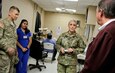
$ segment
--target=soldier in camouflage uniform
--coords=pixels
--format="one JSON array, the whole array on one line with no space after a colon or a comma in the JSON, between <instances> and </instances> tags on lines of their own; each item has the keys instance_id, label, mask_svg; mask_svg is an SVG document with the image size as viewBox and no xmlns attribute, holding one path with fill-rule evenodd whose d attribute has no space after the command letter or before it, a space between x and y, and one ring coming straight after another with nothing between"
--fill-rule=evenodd
<instances>
[{"instance_id":1,"label":"soldier in camouflage uniform","mask_svg":"<svg viewBox=\"0 0 115 73\"><path fill-rule=\"evenodd\" d=\"M57 68L58 73L75 73L77 72L76 68L77 69L76 67L77 63L77 58L78 50L81 49L79 48L84 49L86 46L83 40L80 35L77 34L75 30L77 28L77 24L75 20L72 20L68 23L69 31L66 32L61 34L57 40L56 42L56 46L59 53L58 59L58 63Z\"/></svg>"},{"instance_id":2,"label":"soldier in camouflage uniform","mask_svg":"<svg viewBox=\"0 0 115 73\"><path fill-rule=\"evenodd\" d=\"M9 10L8 17L0 21L0 73L13 73L14 65L15 64L18 62L18 59L16 47L17 37L16 32L15 28L16 30L16 26L14 22L18 17L20 12L18 8L14 6L11 6Z\"/></svg>"}]
</instances>

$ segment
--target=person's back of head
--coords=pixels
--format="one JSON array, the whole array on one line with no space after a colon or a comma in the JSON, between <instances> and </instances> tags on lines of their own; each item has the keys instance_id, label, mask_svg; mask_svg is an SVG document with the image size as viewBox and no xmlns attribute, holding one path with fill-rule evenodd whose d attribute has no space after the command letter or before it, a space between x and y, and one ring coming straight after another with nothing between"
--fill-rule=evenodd
<instances>
[{"instance_id":1,"label":"person's back of head","mask_svg":"<svg viewBox=\"0 0 115 73\"><path fill-rule=\"evenodd\" d=\"M115 0L101 0L98 5L99 10L102 10L106 18L111 18L109 19L114 18L115 18Z\"/></svg>"},{"instance_id":2,"label":"person's back of head","mask_svg":"<svg viewBox=\"0 0 115 73\"><path fill-rule=\"evenodd\" d=\"M52 34L50 33L47 34L47 39L52 39Z\"/></svg>"}]
</instances>

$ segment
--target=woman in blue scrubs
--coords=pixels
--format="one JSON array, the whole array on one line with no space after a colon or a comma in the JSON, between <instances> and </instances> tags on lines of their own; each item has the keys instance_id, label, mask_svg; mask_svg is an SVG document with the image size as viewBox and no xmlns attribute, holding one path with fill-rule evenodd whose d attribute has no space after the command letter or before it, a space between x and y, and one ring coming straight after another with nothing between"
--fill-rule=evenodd
<instances>
[{"instance_id":1,"label":"woman in blue scrubs","mask_svg":"<svg viewBox=\"0 0 115 73\"><path fill-rule=\"evenodd\" d=\"M28 25L28 21L25 19L23 19L20 24L18 28L17 29L17 37L18 35L17 48L18 52L19 62L16 66L16 73L27 73L27 64L29 56L31 43L32 43L32 39L30 31L27 27Z\"/></svg>"}]
</instances>

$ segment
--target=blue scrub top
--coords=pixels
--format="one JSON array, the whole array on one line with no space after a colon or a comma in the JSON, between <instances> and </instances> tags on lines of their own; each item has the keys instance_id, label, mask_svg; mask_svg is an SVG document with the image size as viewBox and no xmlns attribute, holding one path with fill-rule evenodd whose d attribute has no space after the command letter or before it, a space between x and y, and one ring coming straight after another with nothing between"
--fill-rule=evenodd
<instances>
[{"instance_id":1,"label":"blue scrub top","mask_svg":"<svg viewBox=\"0 0 115 73\"><path fill-rule=\"evenodd\" d=\"M31 33L30 32L26 34L23 32L21 28L18 28L17 31L18 38L18 42L24 47L26 48L29 42L29 38L31 37ZM18 48L19 48L19 47L18 46Z\"/></svg>"}]
</instances>

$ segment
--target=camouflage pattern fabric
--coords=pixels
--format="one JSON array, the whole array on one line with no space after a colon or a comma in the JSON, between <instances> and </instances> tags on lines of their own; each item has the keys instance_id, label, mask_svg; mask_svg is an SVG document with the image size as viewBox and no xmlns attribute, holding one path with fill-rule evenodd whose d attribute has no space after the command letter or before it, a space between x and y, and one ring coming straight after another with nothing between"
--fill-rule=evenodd
<instances>
[{"instance_id":1,"label":"camouflage pattern fabric","mask_svg":"<svg viewBox=\"0 0 115 73\"><path fill-rule=\"evenodd\" d=\"M17 53L16 44L17 40L16 29L16 25L11 21L6 18L7 19L2 20L1 22L3 25L3 27L0 27L0 69L3 69L1 70L0 71L0 73L5 73L9 73L8 71L10 67L10 71L11 71L10 73L12 73L12 71L14 69L12 69L15 63L16 64L17 64L19 60L18 61L18 56L16 55ZM7 52L7 48L8 48L11 47L15 49L16 50L16 54L13 56L9 56Z\"/></svg>"},{"instance_id":2,"label":"camouflage pattern fabric","mask_svg":"<svg viewBox=\"0 0 115 73\"><path fill-rule=\"evenodd\" d=\"M84 50L86 46L83 40L80 35L76 33L71 34L68 32L64 32L66 33L62 33L59 37L56 42L56 47L59 53L58 59L57 59L59 64L66 66L72 66L73 65L76 69L77 61L77 54L80 53L81 49L83 51ZM62 46L64 49L73 48L74 50L74 52L73 53L65 54L61 54L60 49ZM58 68L59 71L61 68ZM62 73L60 71L57 72ZM60 67L59 65L58 67ZM71 73L70 71L69 73Z\"/></svg>"},{"instance_id":3,"label":"camouflage pattern fabric","mask_svg":"<svg viewBox=\"0 0 115 73\"><path fill-rule=\"evenodd\" d=\"M57 71L58 69L58 73L76 73L77 71L76 65L66 65L68 66L60 64L58 62L57 69L58 67Z\"/></svg>"},{"instance_id":4,"label":"camouflage pattern fabric","mask_svg":"<svg viewBox=\"0 0 115 73\"><path fill-rule=\"evenodd\" d=\"M9 73L10 65L10 60L8 56L6 55L0 55L0 73Z\"/></svg>"},{"instance_id":5,"label":"camouflage pattern fabric","mask_svg":"<svg viewBox=\"0 0 115 73\"><path fill-rule=\"evenodd\" d=\"M71 48L73 48L75 52L70 54L66 54L62 55L63 54L59 53L58 61L60 63L64 65L76 65L77 61L77 54L79 53L79 49L85 49L86 46L83 40L80 36L81 35L76 34L78 33L71 34L73 35L69 34L69 32L66 32L61 35L59 37L56 42L56 45L58 52L60 52L60 48L62 47L66 49Z\"/></svg>"}]
</instances>

